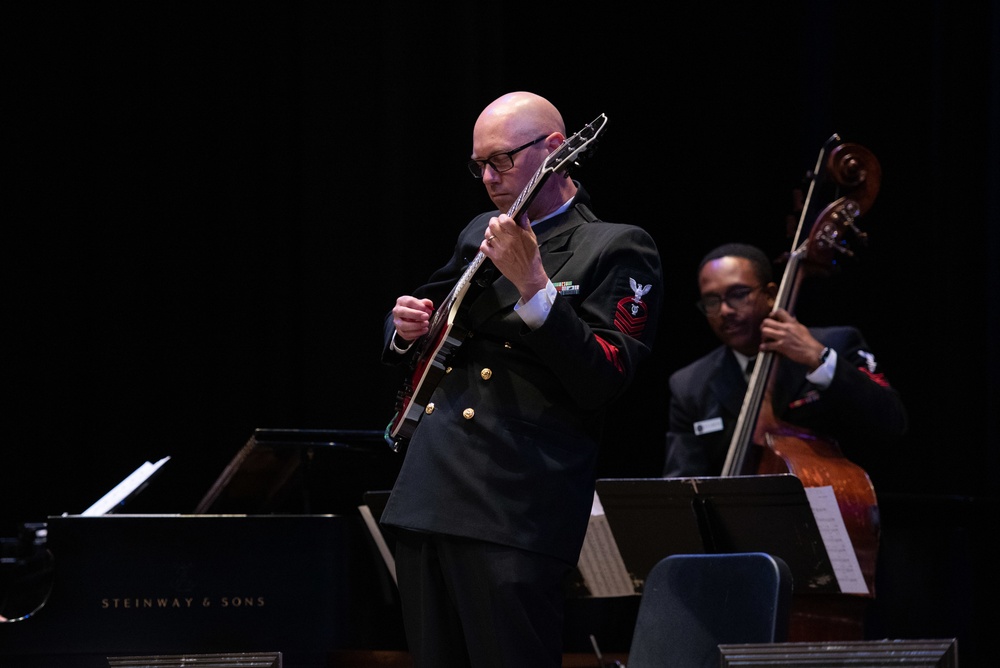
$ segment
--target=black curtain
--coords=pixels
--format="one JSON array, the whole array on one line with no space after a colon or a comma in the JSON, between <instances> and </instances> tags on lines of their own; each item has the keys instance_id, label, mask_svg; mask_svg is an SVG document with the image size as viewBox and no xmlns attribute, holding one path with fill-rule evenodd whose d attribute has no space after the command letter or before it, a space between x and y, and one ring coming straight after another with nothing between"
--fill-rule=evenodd
<instances>
[{"instance_id":1,"label":"black curtain","mask_svg":"<svg viewBox=\"0 0 1000 668\"><path fill-rule=\"evenodd\" d=\"M8 170L5 245L5 444L0 462L0 500L6 530L54 514L80 512L144 461L169 455L186 485L173 491L179 513L192 508L257 427L382 430L390 418L402 376L379 364L382 320L396 296L411 289L447 258L457 231L490 202L464 168L477 111L502 92L524 88L547 96L561 108L571 133L602 112L610 119L596 154L578 170L602 219L641 224L654 234L666 266L666 308L655 355L613 417L600 473L607 477L658 476L662 459L668 374L716 345L694 304L696 262L711 246L734 239L759 244L775 257L791 248L786 223L793 197L823 142L835 133L874 152L884 172L878 198L859 222L870 242L840 274L809 283L799 301L799 317L810 325L853 323L860 326L910 409L911 429L903 443L862 458L880 496L994 500L998 452L998 271L1000 30L996 2L948 3L937 0L906 4L826 1L793 5L672 3L655 10L609 5L592 14L560 6L473 4L447 12L371 3L346 10L336 3L148 3L21 7L11 21L4 131Z\"/></svg>"}]
</instances>

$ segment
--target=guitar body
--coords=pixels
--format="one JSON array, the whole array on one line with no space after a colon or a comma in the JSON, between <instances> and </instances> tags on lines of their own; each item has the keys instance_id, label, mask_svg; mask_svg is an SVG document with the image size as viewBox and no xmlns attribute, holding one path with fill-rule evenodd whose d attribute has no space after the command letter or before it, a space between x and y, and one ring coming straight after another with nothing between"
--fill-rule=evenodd
<instances>
[{"instance_id":1,"label":"guitar body","mask_svg":"<svg viewBox=\"0 0 1000 668\"><path fill-rule=\"evenodd\" d=\"M438 307L431 319L428 332L414 344L415 352L410 359L411 376L397 394L396 413L385 429L384 439L397 452L412 435L422 417L428 409L430 397L448 369L448 361L457 348L462 344L469 331L461 325L461 314L473 295L476 277L489 262L481 251L471 262L447 297ZM516 219L524 212L544 182L553 174L565 174L592 150L595 140L607 124L607 116L602 114L567 140L555 151L548 155L508 212L509 217Z\"/></svg>"},{"instance_id":2,"label":"guitar body","mask_svg":"<svg viewBox=\"0 0 1000 668\"><path fill-rule=\"evenodd\" d=\"M470 281L464 287L457 299L451 299L449 308L444 309L444 304L434 315L443 314L437 326L432 320L432 329L420 342L421 347L414 359L410 380L397 395L397 413L386 431L386 440L396 449L411 437L427 407L432 393L448 370L448 361L453 353L463 342L468 332L458 324L458 316L470 285Z\"/></svg>"}]
</instances>

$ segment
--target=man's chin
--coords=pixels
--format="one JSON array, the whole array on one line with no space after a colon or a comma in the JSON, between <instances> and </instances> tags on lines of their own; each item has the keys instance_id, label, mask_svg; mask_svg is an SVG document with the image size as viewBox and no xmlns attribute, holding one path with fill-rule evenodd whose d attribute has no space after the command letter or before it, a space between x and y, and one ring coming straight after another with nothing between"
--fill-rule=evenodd
<instances>
[{"instance_id":1,"label":"man's chin","mask_svg":"<svg viewBox=\"0 0 1000 668\"><path fill-rule=\"evenodd\" d=\"M719 333L719 337L726 346L738 350L745 348L749 344L749 340L742 327L737 330L729 331L723 331Z\"/></svg>"},{"instance_id":2,"label":"man's chin","mask_svg":"<svg viewBox=\"0 0 1000 668\"><path fill-rule=\"evenodd\" d=\"M490 197L496 207L500 211L505 213L509 211L515 200L505 193L494 193L490 192Z\"/></svg>"}]
</instances>

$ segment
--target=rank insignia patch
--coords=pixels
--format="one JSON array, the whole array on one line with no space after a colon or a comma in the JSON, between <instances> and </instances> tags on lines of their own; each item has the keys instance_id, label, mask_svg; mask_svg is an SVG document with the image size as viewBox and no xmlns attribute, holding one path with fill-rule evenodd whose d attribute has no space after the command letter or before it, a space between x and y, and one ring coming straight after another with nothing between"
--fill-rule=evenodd
<instances>
[{"instance_id":1,"label":"rank insignia patch","mask_svg":"<svg viewBox=\"0 0 1000 668\"><path fill-rule=\"evenodd\" d=\"M614 320L615 326L624 333L637 339L644 330L648 315L646 306L641 298L650 291L652 284L643 286L630 277L630 285L633 291L633 296L624 298L618 302Z\"/></svg>"}]
</instances>

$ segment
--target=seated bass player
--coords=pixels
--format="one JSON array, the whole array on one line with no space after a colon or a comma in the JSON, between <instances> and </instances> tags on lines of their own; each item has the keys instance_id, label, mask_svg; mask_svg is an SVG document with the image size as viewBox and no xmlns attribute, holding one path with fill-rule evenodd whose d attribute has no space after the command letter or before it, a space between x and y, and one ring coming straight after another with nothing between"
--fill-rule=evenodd
<instances>
[{"instance_id":1,"label":"seated bass player","mask_svg":"<svg viewBox=\"0 0 1000 668\"><path fill-rule=\"evenodd\" d=\"M700 262L697 276L700 298L696 304L722 345L672 374L669 379L670 400L663 476L668 477L719 476L722 472L747 388L748 369L760 352L774 352L780 360L773 390L773 410L776 418L837 440L847 459L863 458L868 449L883 448L899 439L907 430L908 416L899 394L891 385L861 332L853 326L806 327L784 309L773 309L778 287L772 279L772 264L761 249L744 243L728 243L709 251Z\"/></svg>"}]
</instances>

